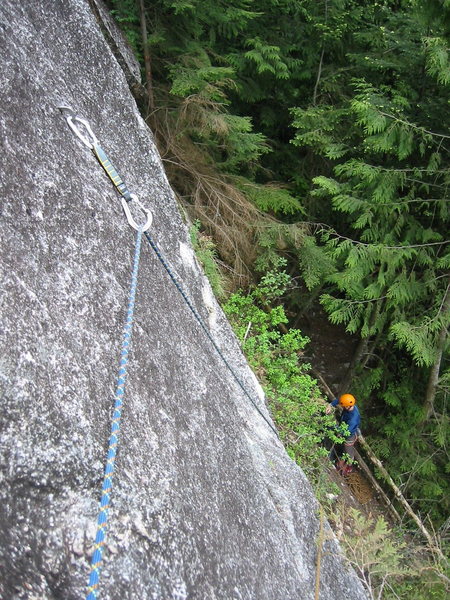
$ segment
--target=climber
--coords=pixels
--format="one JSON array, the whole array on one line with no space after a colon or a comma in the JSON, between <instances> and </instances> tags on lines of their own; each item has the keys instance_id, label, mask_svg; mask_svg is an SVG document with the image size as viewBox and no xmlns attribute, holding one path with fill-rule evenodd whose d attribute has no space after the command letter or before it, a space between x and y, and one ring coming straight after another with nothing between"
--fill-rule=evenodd
<instances>
[{"instance_id":1,"label":"climber","mask_svg":"<svg viewBox=\"0 0 450 600\"><path fill-rule=\"evenodd\" d=\"M335 399L326 407L326 414L330 414L333 408L339 405L343 409L339 419L339 423L345 423L348 428L348 436L343 445L343 452L353 462L355 453L354 448L358 435L360 423L360 414L356 404L356 400L353 395L346 393ZM353 468L351 463L347 462L341 458L338 461L336 466L340 473L345 476L352 472Z\"/></svg>"}]
</instances>

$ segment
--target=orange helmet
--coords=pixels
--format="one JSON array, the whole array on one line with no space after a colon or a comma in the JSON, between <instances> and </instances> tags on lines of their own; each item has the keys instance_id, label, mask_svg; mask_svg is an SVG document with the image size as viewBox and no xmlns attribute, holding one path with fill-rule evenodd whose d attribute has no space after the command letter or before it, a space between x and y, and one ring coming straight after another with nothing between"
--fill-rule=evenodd
<instances>
[{"instance_id":1,"label":"orange helmet","mask_svg":"<svg viewBox=\"0 0 450 600\"><path fill-rule=\"evenodd\" d=\"M341 395L339 399L339 403L342 407L346 408L350 408L356 404L356 400L353 395L347 393L342 395Z\"/></svg>"}]
</instances>

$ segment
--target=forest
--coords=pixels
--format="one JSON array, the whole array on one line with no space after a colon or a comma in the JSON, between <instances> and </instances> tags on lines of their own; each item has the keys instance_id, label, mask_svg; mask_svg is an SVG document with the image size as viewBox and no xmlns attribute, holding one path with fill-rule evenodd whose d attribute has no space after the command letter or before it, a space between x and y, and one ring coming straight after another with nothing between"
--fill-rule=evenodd
<instances>
[{"instance_id":1,"label":"forest","mask_svg":"<svg viewBox=\"0 0 450 600\"><path fill-rule=\"evenodd\" d=\"M153 131L170 183L191 227L193 242L215 291L243 343L246 354L265 387L277 425L287 440L295 430L299 439L287 450L316 481L320 481L320 440L327 420L313 420L317 390L303 357L307 340L297 327L314 306L321 306L331 324L345 329L352 342L352 358L335 393L351 391L358 399L366 437L406 499L444 547L450 542L450 477L448 396L450 389L448 329L450 318L450 239L448 235L450 174L450 0L109 0L108 5L141 63L143 85L136 97L144 118ZM414 594L406 574L396 565L402 584L371 593L373 598L444 598L448 577L433 564L441 584Z\"/></svg>"}]
</instances>

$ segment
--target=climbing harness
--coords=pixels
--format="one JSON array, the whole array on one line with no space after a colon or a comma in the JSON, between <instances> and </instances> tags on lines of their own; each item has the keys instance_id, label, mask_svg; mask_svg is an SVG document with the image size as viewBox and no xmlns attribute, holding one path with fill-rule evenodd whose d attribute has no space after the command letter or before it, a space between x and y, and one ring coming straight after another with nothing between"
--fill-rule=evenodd
<instances>
[{"instance_id":1,"label":"climbing harness","mask_svg":"<svg viewBox=\"0 0 450 600\"><path fill-rule=\"evenodd\" d=\"M100 510L97 522L97 531L91 563L91 569L86 600L96 600L103 550L106 540L108 514L120 428L120 423L127 372L128 355L132 332L133 318L142 236L145 235L146 239L197 321L237 383L243 392L278 438L278 433L272 424L257 405L214 340L203 320L174 274L172 269L164 257L148 231L152 223L152 213L142 205L135 194L130 193L125 183L100 145L87 120L77 116L70 106L59 106L70 128L82 143L92 151L121 196L121 203L129 224L137 232L127 314L123 335L122 348L116 389L114 410L111 423L111 429L100 504ZM144 224L138 225L132 215L129 206L132 201L143 211L147 219Z\"/></svg>"}]
</instances>

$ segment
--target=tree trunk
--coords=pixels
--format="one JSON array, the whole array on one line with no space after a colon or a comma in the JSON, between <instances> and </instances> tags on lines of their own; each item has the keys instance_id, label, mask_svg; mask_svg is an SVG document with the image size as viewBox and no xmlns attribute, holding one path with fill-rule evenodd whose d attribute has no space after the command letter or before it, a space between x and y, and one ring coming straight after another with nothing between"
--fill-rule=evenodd
<instances>
[{"instance_id":1,"label":"tree trunk","mask_svg":"<svg viewBox=\"0 0 450 600\"><path fill-rule=\"evenodd\" d=\"M322 47L322 49L319 64L317 76L314 88L313 95L312 103L314 107L316 105L317 99L318 88L321 76L323 62L324 54L324 47Z\"/></svg>"},{"instance_id":2,"label":"tree trunk","mask_svg":"<svg viewBox=\"0 0 450 600\"><path fill-rule=\"evenodd\" d=\"M145 13L144 0L137 0L139 12L141 31L142 45L144 58L145 74L145 85L148 96L148 108L149 112L153 111L154 107L153 89L152 80L151 58L148 45L148 40L146 20Z\"/></svg>"},{"instance_id":3,"label":"tree trunk","mask_svg":"<svg viewBox=\"0 0 450 600\"><path fill-rule=\"evenodd\" d=\"M423 422L427 421L430 417L434 409L434 403L439 377L440 368L448 332L446 323L445 322L439 333L436 346L436 357L430 373L426 393L424 404L424 418ZM448 285L440 310L445 320L450 312L450 292L449 294L450 285Z\"/></svg>"},{"instance_id":4,"label":"tree trunk","mask_svg":"<svg viewBox=\"0 0 450 600\"><path fill-rule=\"evenodd\" d=\"M368 349L365 357L361 364L362 368L365 368L367 364L371 357L375 356L381 362L383 362L383 359L379 356L375 354L375 350L378 346L382 336L383 332L382 330L378 332L378 333Z\"/></svg>"},{"instance_id":5,"label":"tree trunk","mask_svg":"<svg viewBox=\"0 0 450 600\"><path fill-rule=\"evenodd\" d=\"M317 101L318 88L319 86L322 71L325 48L324 42L321 49L321 54L319 62L318 71L314 88L312 102L313 106L315 106ZM325 25L328 21L328 0L325 0Z\"/></svg>"},{"instance_id":6,"label":"tree trunk","mask_svg":"<svg viewBox=\"0 0 450 600\"><path fill-rule=\"evenodd\" d=\"M355 368L361 361L361 359L367 351L369 340L369 338L361 338L356 349L351 361L344 378L339 387L339 395L347 392L351 385Z\"/></svg>"},{"instance_id":7,"label":"tree trunk","mask_svg":"<svg viewBox=\"0 0 450 600\"><path fill-rule=\"evenodd\" d=\"M359 443L373 463L378 469L386 482L392 489L397 499L403 507L408 515L412 518L425 538L428 542L431 551L437 554L441 560L447 562L447 561L442 552L429 532L424 525L422 521L413 510L381 462L376 456L369 445L361 434L358 438Z\"/></svg>"}]
</instances>

